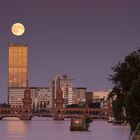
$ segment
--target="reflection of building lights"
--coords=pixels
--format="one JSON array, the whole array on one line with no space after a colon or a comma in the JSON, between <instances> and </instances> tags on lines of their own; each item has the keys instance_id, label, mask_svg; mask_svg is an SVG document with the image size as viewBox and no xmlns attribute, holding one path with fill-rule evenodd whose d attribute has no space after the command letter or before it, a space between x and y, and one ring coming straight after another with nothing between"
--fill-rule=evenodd
<instances>
[{"instance_id":1,"label":"reflection of building lights","mask_svg":"<svg viewBox=\"0 0 140 140\"><path fill-rule=\"evenodd\" d=\"M7 126L8 124L8 132L11 134L25 134L26 132L26 126L24 122L22 121L8 121Z\"/></svg>"},{"instance_id":2,"label":"reflection of building lights","mask_svg":"<svg viewBox=\"0 0 140 140\"><path fill-rule=\"evenodd\" d=\"M74 120L76 121L73 123L78 124L81 122L79 120Z\"/></svg>"}]
</instances>

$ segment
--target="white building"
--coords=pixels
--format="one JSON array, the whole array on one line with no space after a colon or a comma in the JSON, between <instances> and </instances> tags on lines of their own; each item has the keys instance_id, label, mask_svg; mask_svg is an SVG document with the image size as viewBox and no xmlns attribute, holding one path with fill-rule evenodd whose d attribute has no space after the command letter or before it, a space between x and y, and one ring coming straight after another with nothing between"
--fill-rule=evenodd
<instances>
[{"instance_id":1,"label":"white building","mask_svg":"<svg viewBox=\"0 0 140 140\"><path fill-rule=\"evenodd\" d=\"M21 108L23 105L23 100L24 92L25 88L10 88L9 90L10 94L8 95L8 99L10 107L19 108Z\"/></svg>"},{"instance_id":2,"label":"white building","mask_svg":"<svg viewBox=\"0 0 140 140\"><path fill-rule=\"evenodd\" d=\"M111 90L99 90L101 91L97 91L93 92L93 102L100 102L100 107L103 108L107 108L111 105L110 104L107 100L108 94L109 94Z\"/></svg>"},{"instance_id":3,"label":"white building","mask_svg":"<svg viewBox=\"0 0 140 140\"><path fill-rule=\"evenodd\" d=\"M98 91L94 91L93 94L93 100L106 100L108 96L108 95L110 92L110 90L100 90Z\"/></svg>"},{"instance_id":4,"label":"white building","mask_svg":"<svg viewBox=\"0 0 140 140\"><path fill-rule=\"evenodd\" d=\"M56 75L54 79L52 81L51 79L50 86L51 98L51 100L52 98L51 103L53 107L55 103L54 102L55 97L56 99L56 94L58 86L60 86L61 89L63 93L64 105L65 108L68 104L71 104L72 96L72 84L71 80L73 79L68 79L68 76L66 75Z\"/></svg>"},{"instance_id":5,"label":"white building","mask_svg":"<svg viewBox=\"0 0 140 140\"><path fill-rule=\"evenodd\" d=\"M51 103L50 89L45 87L30 87L32 99L32 108L35 109L39 109L43 108L46 109L50 109L52 108ZM25 88L10 88L10 93L8 99L9 97L9 103L11 107L19 108L22 107L23 103L23 99L24 93Z\"/></svg>"},{"instance_id":6,"label":"white building","mask_svg":"<svg viewBox=\"0 0 140 140\"><path fill-rule=\"evenodd\" d=\"M50 103L51 103L50 89L49 88L41 87L31 87L30 90L31 88L32 98L32 105L33 109L37 110L40 109L51 109L52 107Z\"/></svg>"}]
</instances>

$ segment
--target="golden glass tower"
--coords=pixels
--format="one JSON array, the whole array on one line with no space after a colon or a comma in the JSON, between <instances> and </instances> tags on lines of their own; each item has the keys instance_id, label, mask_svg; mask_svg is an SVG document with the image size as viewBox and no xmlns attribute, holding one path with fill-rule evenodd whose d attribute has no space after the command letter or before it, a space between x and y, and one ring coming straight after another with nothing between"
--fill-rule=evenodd
<instances>
[{"instance_id":1,"label":"golden glass tower","mask_svg":"<svg viewBox=\"0 0 140 140\"><path fill-rule=\"evenodd\" d=\"M26 45L15 44L9 43L8 46L9 47L8 50L8 54L9 58L8 63L8 88L22 87L26 87L27 86L28 74L28 46Z\"/></svg>"}]
</instances>

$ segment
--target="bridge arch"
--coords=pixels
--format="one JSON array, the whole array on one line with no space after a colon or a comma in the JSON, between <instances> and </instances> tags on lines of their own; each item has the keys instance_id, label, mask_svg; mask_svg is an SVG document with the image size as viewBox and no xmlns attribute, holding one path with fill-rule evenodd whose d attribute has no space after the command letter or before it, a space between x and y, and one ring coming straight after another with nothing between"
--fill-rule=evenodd
<instances>
[{"instance_id":1,"label":"bridge arch","mask_svg":"<svg viewBox=\"0 0 140 140\"><path fill-rule=\"evenodd\" d=\"M21 120L20 116L14 116L2 115L4 116L0 116L0 120L3 120L5 118L19 118L17 119Z\"/></svg>"}]
</instances>

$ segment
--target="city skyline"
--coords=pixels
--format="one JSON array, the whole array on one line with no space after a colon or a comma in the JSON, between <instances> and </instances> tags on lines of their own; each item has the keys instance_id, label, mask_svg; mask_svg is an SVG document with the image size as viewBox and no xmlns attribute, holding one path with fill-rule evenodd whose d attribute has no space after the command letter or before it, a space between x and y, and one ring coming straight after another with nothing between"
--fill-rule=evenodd
<instances>
[{"instance_id":1,"label":"city skyline","mask_svg":"<svg viewBox=\"0 0 140 140\"><path fill-rule=\"evenodd\" d=\"M75 0L67 1L61 0L58 2L57 0L35 1L31 0L23 2L24 1L13 0L10 4L8 0L2 0L0 8L0 43L0 101L7 101L8 73L7 75L8 67L8 42L18 43L23 44L27 42L29 43L29 82L30 86L49 86L49 79L51 79L57 74L65 74L74 79L74 85L87 87L88 91L103 89L108 89L112 87L110 82L107 79L111 73L111 67L115 65L120 61L128 54L132 51L137 49L140 45L140 21L139 17L140 9L139 10L140 3L139 1L129 2L125 0L111 1L109 0L100 2L97 0L93 1L87 0ZM11 25L16 22L21 22L25 27L25 32L23 36L19 37L13 36L11 32Z\"/></svg>"}]
</instances>

